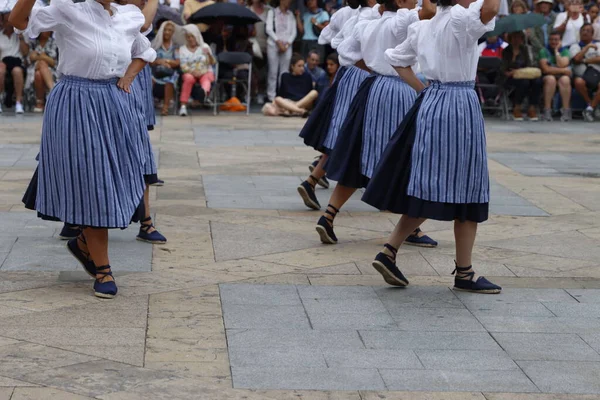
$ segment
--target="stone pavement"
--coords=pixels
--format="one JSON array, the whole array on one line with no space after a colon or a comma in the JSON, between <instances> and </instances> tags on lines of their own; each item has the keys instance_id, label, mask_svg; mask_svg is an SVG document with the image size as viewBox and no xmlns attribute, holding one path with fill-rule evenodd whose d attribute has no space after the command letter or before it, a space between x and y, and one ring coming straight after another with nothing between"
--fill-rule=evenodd
<instances>
[{"instance_id":1,"label":"stone pavement","mask_svg":"<svg viewBox=\"0 0 600 400\"><path fill-rule=\"evenodd\" d=\"M61 225L40 221L19 202L35 167L41 117L2 115L0 120L0 400L47 399L159 399L472 400L600 400L600 137L597 124L539 124L488 121L488 145L492 183L492 216L480 229L474 257L477 270L506 288L500 296L477 296L452 291L453 235L451 224L428 221L423 228L441 243L438 249L402 248L397 261L412 283L407 289L388 288L370 264L398 217L381 213L361 203L357 192L336 220L339 245L321 246L313 226L320 214L305 209L295 191L315 154L296 137L303 120L234 115L163 118L151 134L166 186L151 191L156 223L170 242L156 247L134 241L137 227L111 232L111 254L120 290L118 298L107 302L92 297L91 282L67 253L56 235ZM325 204L332 190L319 189L318 198Z\"/></svg>"}]
</instances>

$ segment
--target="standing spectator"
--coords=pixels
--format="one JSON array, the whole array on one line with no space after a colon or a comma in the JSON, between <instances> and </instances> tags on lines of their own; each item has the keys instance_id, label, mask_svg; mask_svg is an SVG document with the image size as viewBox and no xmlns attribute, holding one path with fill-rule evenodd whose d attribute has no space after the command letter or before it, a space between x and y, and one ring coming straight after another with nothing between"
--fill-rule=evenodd
<instances>
[{"instance_id":1,"label":"standing spectator","mask_svg":"<svg viewBox=\"0 0 600 400\"><path fill-rule=\"evenodd\" d=\"M258 104L264 104L264 93L266 92L267 72L267 44L266 23L268 12L272 8L266 4L266 0L248 0L248 8L256 14L262 21L255 22L251 40L254 48L253 55L253 69L256 73L256 90L253 94L256 98ZM260 53L256 50L256 46L260 49Z\"/></svg>"},{"instance_id":2,"label":"standing spectator","mask_svg":"<svg viewBox=\"0 0 600 400\"><path fill-rule=\"evenodd\" d=\"M314 85L318 82L320 78L326 75L326 72L319 66L320 62L320 58L319 54L315 51L311 49L306 60L305 69L307 73L309 73L312 78Z\"/></svg>"},{"instance_id":3,"label":"standing spectator","mask_svg":"<svg viewBox=\"0 0 600 400\"><path fill-rule=\"evenodd\" d=\"M539 54L540 50L548 45L548 40L553 28L556 17L556 13L552 11L553 1L551 0L536 0L535 5L535 12L544 16L545 24L539 27L533 28L533 35L530 36L530 41L533 48L534 54Z\"/></svg>"},{"instance_id":4,"label":"standing spectator","mask_svg":"<svg viewBox=\"0 0 600 400\"><path fill-rule=\"evenodd\" d=\"M324 59L324 46L318 45L318 37L321 31L326 27L329 22L329 14L324 10L318 6L318 0L303 0L307 10L301 14L299 10L296 10L296 19L298 28L298 32L302 35L302 56L306 58L310 51L317 51L320 58Z\"/></svg>"},{"instance_id":5,"label":"standing spectator","mask_svg":"<svg viewBox=\"0 0 600 400\"><path fill-rule=\"evenodd\" d=\"M561 121L567 121L571 120L570 100L571 94L571 77L572 73L569 67L569 52L568 48L562 48L560 35L557 31L550 34L549 45L541 50L539 56L539 62L543 77L543 97L544 111L543 120L552 121L552 103L558 84L558 88L561 98L562 103L561 114Z\"/></svg>"},{"instance_id":6,"label":"standing spectator","mask_svg":"<svg viewBox=\"0 0 600 400\"><path fill-rule=\"evenodd\" d=\"M588 12L589 22L593 25L594 33L594 40L600 40L600 20L599 16L600 8L597 4L592 4L588 10Z\"/></svg>"},{"instance_id":7,"label":"standing spectator","mask_svg":"<svg viewBox=\"0 0 600 400\"><path fill-rule=\"evenodd\" d=\"M210 47L205 43L197 26L189 24L182 27L186 32L186 45L180 47L179 51L180 67L183 74L183 81L180 98L181 105L179 113L182 117L187 115L187 109L186 105L191 95L193 87L196 82L200 83L204 97L196 100L203 102L205 97L209 94L212 82L216 79L212 67L216 62Z\"/></svg>"},{"instance_id":8,"label":"standing spectator","mask_svg":"<svg viewBox=\"0 0 600 400\"><path fill-rule=\"evenodd\" d=\"M523 32L514 32L509 34L508 39L510 45L503 51L502 58L503 58L502 71L506 79L504 85L505 87L514 89L513 98L514 103L513 108L513 116L514 120L519 121L523 120L522 108L522 104L525 97L529 99L529 104L527 116L532 121L538 121L537 108L539 103L542 84L540 78L530 79L520 79L514 78L515 71L524 68L536 67L533 60L530 57L529 52L525 44L525 36Z\"/></svg>"},{"instance_id":9,"label":"standing spectator","mask_svg":"<svg viewBox=\"0 0 600 400\"><path fill-rule=\"evenodd\" d=\"M587 106L583 113L584 119L589 122L593 122L595 118L600 120L600 108L598 108L600 101L600 56L599 45L597 41L593 40L594 34L594 30L592 24L584 24L580 31L581 42L575 44L570 47L570 54L572 58L573 64L574 85L579 94L583 97L586 102ZM594 99L590 98L589 90L594 93Z\"/></svg>"},{"instance_id":10,"label":"standing spectator","mask_svg":"<svg viewBox=\"0 0 600 400\"><path fill-rule=\"evenodd\" d=\"M275 97L277 88L278 82L282 74L288 71L292 54L292 46L297 34L297 29L296 20L293 13L289 9L291 0L280 0L279 6L267 12L266 32L268 36L267 45L268 71L267 93L269 101L273 101Z\"/></svg>"},{"instance_id":11,"label":"standing spectator","mask_svg":"<svg viewBox=\"0 0 600 400\"><path fill-rule=\"evenodd\" d=\"M22 35L16 33L13 26L8 21L9 14L0 14L2 25L0 35L0 95L5 93L5 105L8 107L12 106L12 90L5 92L5 81L8 76L12 77L12 87L16 100L15 111L18 115L25 112L22 104L25 79L25 72L23 64L23 58L29 53L29 47L25 42ZM0 106L0 112L2 112L1 104Z\"/></svg>"},{"instance_id":12,"label":"standing spectator","mask_svg":"<svg viewBox=\"0 0 600 400\"><path fill-rule=\"evenodd\" d=\"M164 21L161 25L155 38L152 42L152 47L156 50L157 58L152 64L154 88L153 92L155 97L163 99L163 105L161 111L161 115L166 116L171 102L174 98L174 89L179 75L177 71L180 65L178 45L175 41L175 36L176 32L179 28L171 21Z\"/></svg>"},{"instance_id":13,"label":"standing spectator","mask_svg":"<svg viewBox=\"0 0 600 400\"><path fill-rule=\"evenodd\" d=\"M570 46L580 41L579 34L580 30L586 20L582 13L583 7L581 0L565 0L565 6L568 10L557 15L554 25L554 30L561 34L562 34L562 45L568 48Z\"/></svg>"},{"instance_id":14,"label":"standing spectator","mask_svg":"<svg viewBox=\"0 0 600 400\"><path fill-rule=\"evenodd\" d=\"M43 112L45 103L45 98L46 92L52 90L57 76L56 69L58 57L58 49L51 32L42 32L39 37L30 44L33 49L29 52L29 59L30 63L27 69L27 82L26 87L33 83L36 95L36 104L33 112Z\"/></svg>"}]
</instances>

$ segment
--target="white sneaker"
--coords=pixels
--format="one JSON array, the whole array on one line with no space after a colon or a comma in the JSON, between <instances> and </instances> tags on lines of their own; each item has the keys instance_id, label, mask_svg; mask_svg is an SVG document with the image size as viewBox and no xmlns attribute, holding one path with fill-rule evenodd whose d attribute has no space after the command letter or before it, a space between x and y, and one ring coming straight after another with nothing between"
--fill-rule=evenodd
<instances>
[{"instance_id":1,"label":"white sneaker","mask_svg":"<svg viewBox=\"0 0 600 400\"><path fill-rule=\"evenodd\" d=\"M22 104L18 102L17 102L15 106L15 113L18 114L22 114L24 113L24 109Z\"/></svg>"},{"instance_id":2,"label":"white sneaker","mask_svg":"<svg viewBox=\"0 0 600 400\"><path fill-rule=\"evenodd\" d=\"M179 115L182 116L186 116L188 115L187 110L187 109L186 105L181 105L179 112Z\"/></svg>"}]
</instances>

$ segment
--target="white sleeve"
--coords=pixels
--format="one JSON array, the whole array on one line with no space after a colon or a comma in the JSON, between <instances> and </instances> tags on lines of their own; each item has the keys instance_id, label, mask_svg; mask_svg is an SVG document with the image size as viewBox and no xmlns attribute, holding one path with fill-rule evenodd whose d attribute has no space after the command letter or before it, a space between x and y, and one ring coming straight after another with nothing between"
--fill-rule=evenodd
<instances>
[{"instance_id":1,"label":"white sleeve","mask_svg":"<svg viewBox=\"0 0 600 400\"><path fill-rule=\"evenodd\" d=\"M291 44L295 41L297 34L297 24L295 16L289 10L288 21L288 25L292 25L293 27L288 38L287 43Z\"/></svg>"},{"instance_id":2,"label":"white sleeve","mask_svg":"<svg viewBox=\"0 0 600 400\"><path fill-rule=\"evenodd\" d=\"M346 12L341 10L332 15L329 23L321 32L318 39L318 44L323 45L330 44L332 40L335 36L340 30L344 21L343 14Z\"/></svg>"},{"instance_id":3,"label":"white sleeve","mask_svg":"<svg viewBox=\"0 0 600 400\"><path fill-rule=\"evenodd\" d=\"M406 40L395 48L386 50L384 57L389 64L395 67L409 67L415 65L417 62L417 49L419 32L425 21L417 23L411 25L408 30L408 36Z\"/></svg>"},{"instance_id":4,"label":"white sleeve","mask_svg":"<svg viewBox=\"0 0 600 400\"><path fill-rule=\"evenodd\" d=\"M556 17L553 28L556 28L562 25L564 22L566 18L566 13L559 13Z\"/></svg>"},{"instance_id":5,"label":"white sleeve","mask_svg":"<svg viewBox=\"0 0 600 400\"><path fill-rule=\"evenodd\" d=\"M484 0L478 0L474 2L467 8L457 5L453 6L451 10L450 24L454 33L457 38L462 39L477 40L486 33L493 30L495 26L495 17L485 25L481 20L481 10Z\"/></svg>"},{"instance_id":6,"label":"white sleeve","mask_svg":"<svg viewBox=\"0 0 600 400\"><path fill-rule=\"evenodd\" d=\"M51 31L59 32L65 29L70 29L68 17L68 11L64 12L65 5L60 5L61 2L56 1L57 4L42 7L36 6L32 9L28 22L27 28L22 31L20 30L15 30L19 33L22 33L31 39L36 39L40 33Z\"/></svg>"},{"instance_id":7,"label":"white sleeve","mask_svg":"<svg viewBox=\"0 0 600 400\"><path fill-rule=\"evenodd\" d=\"M145 36L148 36L153 30L153 24L151 24L149 28L145 31L141 33Z\"/></svg>"},{"instance_id":8,"label":"white sleeve","mask_svg":"<svg viewBox=\"0 0 600 400\"><path fill-rule=\"evenodd\" d=\"M408 10L404 8L397 11L396 15L393 19L392 27L392 31L393 35L397 38L405 38L407 33L408 27L414 23L419 21L419 14L417 9Z\"/></svg>"},{"instance_id":9,"label":"white sleeve","mask_svg":"<svg viewBox=\"0 0 600 400\"><path fill-rule=\"evenodd\" d=\"M153 62L156 58L156 51L152 48L149 40L142 33L138 33L133 43L131 52L132 54L132 59L137 58L141 59L149 63Z\"/></svg>"},{"instance_id":10,"label":"white sleeve","mask_svg":"<svg viewBox=\"0 0 600 400\"><path fill-rule=\"evenodd\" d=\"M273 41L277 41L278 39L277 35L274 30L274 17L275 9L272 8L267 11L266 23L265 26L266 33Z\"/></svg>"},{"instance_id":11,"label":"white sleeve","mask_svg":"<svg viewBox=\"0 0 600 400\"><path fill-rule=\"evenodd\" d=\"M332 48L337 49L347 36L351 35L354 24L355 26L359 18L356 16L352 16L349 20L345 22L342 28L338 34L332 39L331 44Z\"/></svg>"},{"instance_id":12,"label":"white sleeve","mask_svg":"<svg viewBox=\"0 0 600 400\"><path fill-rule=\"evenodd\" d=\"M338 54L344 65L354 65L362 59L362 55L360 38L361 26L364 28L365 24L357 24L349 36L345 38L343 42L339 45L338 49Z\"/></svg>"}]
</instances>

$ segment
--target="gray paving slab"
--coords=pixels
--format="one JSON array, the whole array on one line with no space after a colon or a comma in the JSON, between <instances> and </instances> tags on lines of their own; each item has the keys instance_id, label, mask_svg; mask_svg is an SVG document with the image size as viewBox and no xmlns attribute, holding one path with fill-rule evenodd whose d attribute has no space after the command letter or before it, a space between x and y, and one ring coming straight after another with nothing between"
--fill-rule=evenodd
<instances>
[{"instance_id":1,"label":"gray paving slab","mask_svg":"<svg viewBox=\"0 0 600 400\"><path fill-rule=\"evenodd\" d=\"M317 314L385 314L387 311L380 299L304 299L302 303L310 317Z\"/></svg>"},{"instance_id":2,"label":"gray paving slab","mask_svg":"<svg viewBox=\"0 0 600 400\"><path fill-rule=\"evenodd\" d=\"M512 370L519 369L517 365L509 356L505 351L487 351L465 350L414 350L417 356L426 369L439 370L482 370L497 371Z\"/></svg>"},{"instance_id":3,"label":"gray paving slab","mask_svg":"<svg viewBox=\"0 0 600 400\"><path fill-rule=\"evenodd\" d=\"M600 289L567 289L566 291L579 302L584 303L600 303Z\"/></svg>"},{"instance_id":4,"label":"gray paving slab","mask_svg":"<svg viewBox=\"0 0 600 400\"><path fill-rule=\"evenodd\" d=\"M431 350L470 350L497 351L501 349L495 340L486 332L441 332L421 331L417 332L405 331L373 331L361 330L359 332L366 348L373 349L412 349L416 350L420 349Z\"/></svg>"},{"instance_id":5,"label":"gray paving slab","mask_svg":"<svg viewBox=\"0 0 600 400\"><path fill-rule=\"evenodd\" d=\"M392 329L397 329L397 325L388 312L381 312L377 313L345 313L341 314L331 313L309 313L310 321L312 325L315 329L328 330L342 330L375 329L379 330Z\"/></svg>"},{"instance_id":6,"label":"gray paving slab","mask_svg":"<svg viewBox=\"0 0 600 400\"><path fill-rule=\"evenodd\" d=\"M507 303L498 303L484 302L479 304L469 303L466 308L476 316L512 316L535 317L552 317L555 315L540 302Z\"/></svg>"},{"instance_id":7,"label":"gray paving slab","mask_svg":"<svg viewBox=\"0 0 600 400\"><path fill-rule=\"evenodd\" d=\"M397 309L406 307L427 308L463 308L465 307L455 295L453 291L447 287L433 286L409 286L402 289L387 287L381 287L373 288L388 310L394 313Z\"/></svg>"},{"instance_id":8,"label":"gray paving slab","mask_svg":"<svg viewBox=\"0 0 600 400\"><path fill-rule=\"evenodd\" d=\"M596 351L600 354L600 329L594 332L590 332L580 333L579 336L589 345Z\"/></svg>"},{"instance_id":9,"label":"gray paving slab","mask_svg":"<svg viewBox=\"0 0 600 400\"><path fill-rule=\"evenodd\" d=\"M325 358L320 350L299 349L274 349L264 348L259 349L238 350L230 352L230 365L233 367L249 367L253 366L260 367L300 367L323 368L327 368Z\"/></svg>"},{"instance_id":10,"label":"gray paving slab","mask_svg":"<svg viewBox=\"0 0 600 400\"><path fill-rule=\"evenodd\" d=\"M381 377L376 369L341 368L264 368L258 369L250 367L232 367L232 376L234 388L263 389L294 389L317 390L384 390L385 386Z\"/></svg>"},{"instance_id":11,"label":"gray paving slab","mask_svg":"<svg viewBox=\"0 0 600 400\"><path fill-rule=\"evenodd\" d=\"M221 301L223 304L246 305L298 306L302 304L296 287L292 285L266 285L244 284L220 284Z\"/></svg>"},{"instance_id":12,"label":"gray paving slab","mask_svg":"<svg viewBox=\"0 0 600 400\"><path fill-rule=\"evenodd\" d=\"M600 319L590 318L549 317L533 317L497 316L479 315L477 318L489 332L540 333L594 333L600 331Z\"/></svg>"},{"instance_id":13,"label":"gray paving slab","mask_svg":"<svg viewBox=\"0 0 600 400\"><path fill-rule=\"evenodd\" d=\"M361 338L356 330L340 331L304 330L293 329L289 327L280 329L275 329L271 327L263 327L263 329L229 329L226 322L228 346L230 350L242 349L246 348L250 349L261 348L286 349L364 349L365 347Z\"/></svg>"},{"instance_id":14,"label":"gray paving slab","mask_svg":"<svg viewBox=\"0 0 600 400\"><path fill-rule=\"evenodd\" d=\"M400 330L415 331L435 331L458 332L485 332L485 329L472 314L469 310L452 308L398 308L390 311Z\"/></svg>"},{"instance_id":15,"label":"gray paving slab","mask_svg":"<svg viewBox=\"0 0 600 400\"><path fill-rule=\"evenodd\" d=\"M489 158L507 166L515 171L527 176L536 176L545 177L577 175L586 176L595 176L600 172L598 168L596 154L574 153L552 153L518 152L493 152L488 154Z\"/></svg>"},{"instance_id":16,"label":"gray paving slab","mask_svg":"<svg viewBox=\"0 0 600 400\"><path fill-rule=\"evenodd\" d=\"M501 293L493 296L482 296L478 294L458 291L454 292L461 301L466 304L493 303L508 303L531 302L557 302L576 303L577 301L563 289L548 289L526 288L504 288Z\"/></svg>"},{"instance_id":17,"label":"gray paving slab","mask_svg":"<svg viewBox=\"0 0 600 400\"><path fill-rule=\"evenodd\" d=\"M527 375L542 392L551 393L592 394L600 394L600 363L596 362L542 361L518 361L518 364Z\"/></svg>"},{"instance_id":18,"label":"gray paving slab","mask_svg":"<svg viewBox=\"0 0 600 400\"><path fill-rule=\"evenodd\" d=\"M577 317L584 318L600 318L600 303L575 303L577 304L569 303L545 302L544 305L551 311L556 315L560 317L569 317L573 318Z\"/></svg>"},{"instance_id":19,"label":"gray paving slab","mask_svg":"<svg viewBox=\"0 0 600 400\"><path fill-rule=\"evenodd\" d=\"M298 286L298 291L302 299L327 299L350 300L377 299L377 295L372 287L362 286Z\"/></svg>"},{"instance_id":20,"label":"gray paving slab","mask_svg":"<svg viewBox=\"0 0 600 400\"><path fill-rule=\"evenodd\" d=\"M226 327L236 329L244 328L249 329L254 329L264 327L279 328L310 329L310 323L302 306L264 306L231 304L223 308L223 316Z\"/></svg>"},{"instance_id":21,"label":"gray paving slab","mask_svg":"<svg viewBox=\"0 0 600 400\"><path fill-rule=\"evenodd\" d=\"M594 350L576 334L549 334L527 333L493 333L494 337L507 353L515 360L552 361L600 361L600 355Z\"/></svg>"},{"instance_id":22,"label":"gray paving slab","mask_svg":"<svg viewBox=\"0 0 600 400\"><path fill-rule=\"evenodd\" d=\"M324 350L324 356L329 368L375 368L398 369L422 369L423 365L419 360L414 351L406 350L387 350L365 349L363 350L356 349L352 350Z\"/></svg>"},{"instance_id":23,"label":"gray paving slab","mask_svg":"<svg viewBox=\"0 0 600 400\"><path fill-rule=\"evenodd\" d=\"M496 392L538 392L537 388L521 370L487 371L468 370L464 371L448 370L404 370L382 369L380 371L388 390L411 391L473 391Z\"/></svg>"}]
</instances>

